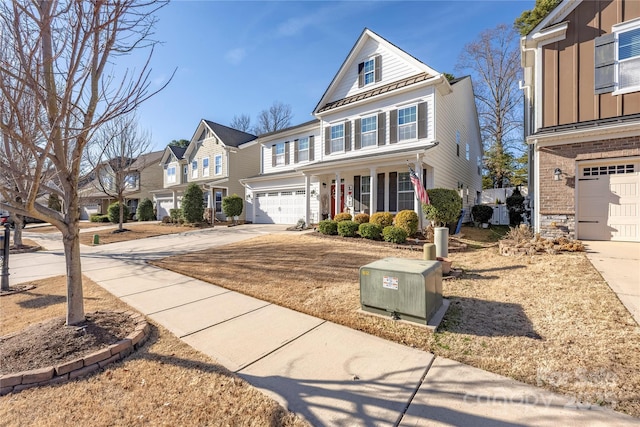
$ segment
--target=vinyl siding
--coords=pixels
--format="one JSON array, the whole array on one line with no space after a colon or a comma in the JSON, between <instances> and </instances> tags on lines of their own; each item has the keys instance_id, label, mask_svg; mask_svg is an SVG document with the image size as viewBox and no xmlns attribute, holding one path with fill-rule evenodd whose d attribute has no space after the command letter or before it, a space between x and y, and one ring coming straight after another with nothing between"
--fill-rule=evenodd
<instances>
[{"instance_id":1,"label":"vinyl siding","mask_svg":"<svg viewBox=\"0 0 640 427\"><path fill-rule=\"evenodd\" d=\"M313 140L314 161L320 160L323 148L321 144L320 127L318 125L308 128L304 128L297 132L268 141L261 144L262 167L263 167L262 173L265 174L290 171L295 170L298 166L310 163L310 161L304 161L297 163L294 162L294 151L295 153L294 141L301 138L313 136ZM273 166L272 161L272 146L275 144L288 142L289 142L288 159L288 164Z\"/></svg>"},{"instance_id":2,"label":"vinyl siding","mask_svg":"<svg viewBox=\"0 0 640 427\"><path fill-rule=\"evenodd\" d=\"M399 80L415 75L419 74L423 71L406 62L400 57L390 51L373 39L368 39L362 49L349 66L348 70L344 75L342 79L334 89L327 102L331 102L393 82ZM382 60L381 73L381 81L359 88L358 83L358 64L369 59L377 54L381 55Z\"/></svg>"},{"instance_id":3,"label":"vinyl siding","mask_svg":"<svg viewBox=\"0 0 640 427\"><path fill-rule=\"evenodd\" d=\"M260 168L260 144L254 144L248 147L229 153L229 181L219 186L227 188L227 195L231 195L236 194L243 197L245 193L245 189L239 181L241 179L257 175ZM247 218L247 205L245 201L245 206L240 217L243 220Z\"/></svg>"},{"instance_id":4,"label":"vinyl siding","mask_svg":"<svg viewBox=\"0 0 640 427\"><path fill-rule=\"evenodd\" d=\"M229 167L227 164L227 155L224 147L217 138L212 136L202 141L190 154L188 161L189 170L188 177L188 182L205 182L222 178L228 176L229 171ZM222 175L215 175L215 155L222 155ZM194 159L198 161L198 177L194 179L192 176L191 163ZM203 159L209 157L209 176L203 176ZM192 144L196 144L194 141Z\"/></svg>"},{"instance_id":5,"label":"vinyl siding","mask_svg":"<svg viewBox=\"0 0 640 427\"><path fill-rule=\"evenodd\" d=\"M469 197L464 191L463 204L466 209L475 204L476 191L482 191L482 183L481 176L477 172L477 157L482 156L481 141L473 94L470 79L465 79L453 85L453 93L443 96L436 92L436 138L440 143L437 147L427 151L426 158L428 165L434 168L433 181L433 188L442 188L457 189L460 183L469 188ZM456 153L456 134L459 130L460 134L460 157ZM466 160L465 145L468 141L470 146L470 159Z\"/></svg>"}]
</instances>

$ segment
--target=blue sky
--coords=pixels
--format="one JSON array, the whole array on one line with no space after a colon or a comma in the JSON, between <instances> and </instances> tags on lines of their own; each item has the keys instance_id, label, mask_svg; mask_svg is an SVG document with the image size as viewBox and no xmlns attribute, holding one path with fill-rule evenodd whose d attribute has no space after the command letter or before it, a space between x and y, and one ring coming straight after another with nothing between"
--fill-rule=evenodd
<instances>
[{"instance_id":1,"label":"blue sky","mask_svg":"<svg viewBox=\"0 0 640 427\"><path fill-rule=\"evenodd\" d=\"M226 1L198 1L174 0L157 14L159 20L154 38L163 42L154 52L151 77L154 86L162 84L176 68L175 76L167 88L141 106L138 112L140 126L151 131L154 149L162 149L173 139L190 139L202 118L228 125L234 115L249 114L254 124L258 113L276 101L292 105L294 125L310 120L312 111L364 28L367 27L438 71L456 74L454 68L463 46L474 39L481 31L503 23L511 24L522 11L533 8L534 0L466 1ZM134 56L120 62L131 67L141 68L140 57Z\"/></svg>"}]
</instances>

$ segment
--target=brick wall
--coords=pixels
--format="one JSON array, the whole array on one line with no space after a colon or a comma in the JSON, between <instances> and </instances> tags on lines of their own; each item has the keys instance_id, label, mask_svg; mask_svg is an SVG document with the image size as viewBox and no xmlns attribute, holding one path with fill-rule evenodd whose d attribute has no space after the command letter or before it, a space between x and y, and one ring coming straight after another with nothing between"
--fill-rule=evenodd
<instances>
[{"instance_id":1,"label":"brick wall","mask_svg":"<svg viewBox=\"0 0 640 427\"><path fill-rule=\"evenodd\" d=\"M612 139L540 148L539 156L539 194L540 234L546 237L558 237L563 236L575 238L575 181L576 161L620 158L640 155L640 135L631 137ZM558 167L562 172L560 181L554 181L554 171Z\"/></svg>"}]
</instances>

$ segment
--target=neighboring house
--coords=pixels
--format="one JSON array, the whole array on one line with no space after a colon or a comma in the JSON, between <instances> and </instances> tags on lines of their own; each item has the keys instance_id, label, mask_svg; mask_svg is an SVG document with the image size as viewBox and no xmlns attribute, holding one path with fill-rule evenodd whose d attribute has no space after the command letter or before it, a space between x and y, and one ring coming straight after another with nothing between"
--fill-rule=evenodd
<instances>
[{"instance_id":1,"label":"neighboring house","mask_svg":"<svg viewBox=\"0 0 640 427\"><path fill-rule=\"evenodd\" d=\"M605 1L588 1L564 0L521 41L522 64L524 69L525 109L525 131L530 163L529 191L533 196L533 219L535 230L545 236L564 236L588 240L640 241L640 2L619 0Z\"/></svg>"},{"instance_id":2,"label":"neighboring house","mask_svg":"<svg viewBox=\"0 0 640 427\"><path fill-rule=\"evenodd\" d=\"M198 183L203 188L205 208L211 209L214 216L221 220L226 219L222 211L222 198L233 194L244 195L244 190L238 179L256 174L259 170L259 145L255 142L256 136L248 133L242 132L208 120L201 120L187 148L171 146L166 147L160 162L163 172L163 188L154 192L158 220L170 215L170 209L180 208L182 196L189 183ZM244 210L240 219L244 219Z\"/></svg>"},{"instance_id":3,"label":"neighboring house","mask_svg":"<svg viewBox=\"0 0 640 427\"><path fill-rule=\"evenodd\" d=\"M79 192L80 202L80 219L88 220L91 214L106 214L110 203L116 202L116 183L114 178L118 170L126 171L124 196L131 215L135 214L139 202L146 198L153 200L152 190L162 187L163 173L162 168L157 166L164 151L157 151L141 155L135 159L127 159L121 167L115 160L101 163L89 176L82 178Z\"/></svg>"},{"instance_id":4,"label":"neighboring house","mask_svg":"<svg viewBox=\"0 0 640 427\"><path fill-rule=\"evenodd\" d=\"M240 181L246 186L247 220L257 223L295 224L301 219L310 224L344 211L352 213L396 212L407 209L422 213L409 176L409 167L413 168L427 188L440 187L458 189L463 197L465 208L475 204L481 190L480 162L483 154L471 80L467 77L452 81L373 32L365 28L313 111L314 120L283 130L259 136L258 141L261 151L260 174Z\"/></svg>"}]
</instances>

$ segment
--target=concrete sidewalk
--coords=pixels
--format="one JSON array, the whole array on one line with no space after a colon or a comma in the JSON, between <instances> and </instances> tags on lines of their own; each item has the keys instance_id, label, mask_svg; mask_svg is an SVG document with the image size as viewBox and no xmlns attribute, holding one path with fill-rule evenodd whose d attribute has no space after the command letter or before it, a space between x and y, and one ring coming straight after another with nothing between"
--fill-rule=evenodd
<instances>
[{"instance_id":1,"label":"concrete sidewalk","mask_svg":"<svg viewBox=\"0 0 640 427\"><path fill-rule=\"evenodd\" d=\"M637 419L597 407L590 410L579 407L570 396L562 396L425 352L398 344L149 265L147 259L233 242L271 232L284 232L276 227L245 226L236 228L219 228L191 235L177 235L83 249L83 273L106 289L179 337L188 344L213 358L277 400L285 407L303 416L313 425L341 426L398 425L404 426L461 425L487 426L638 425ZM64 270L64 258L61 253L53 251L46 253L21 254L12 258L12 285L36 276L47 277Z\"/></svg>"},{"instance_id":2,"label":"concrete sidewalk","mask_svg":"<svg viewBox=\"0 0 640 427\"><path fill-rule=\"evenodd\" d=\"M599 272L640 326L640 243L630 242L598 241L584 241L587 251L587 256L591 263Z\"/></svg>"}]
</instances>

